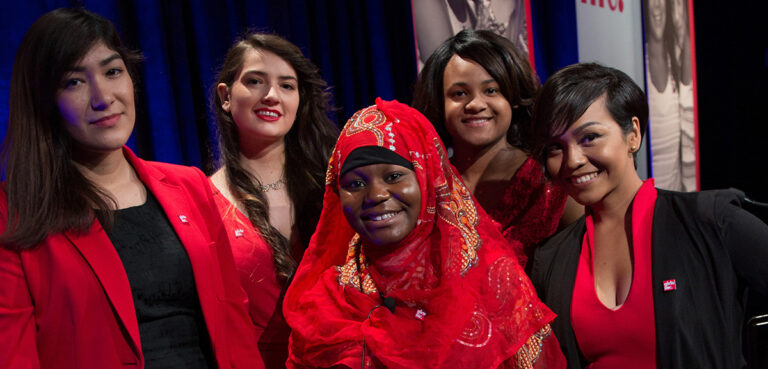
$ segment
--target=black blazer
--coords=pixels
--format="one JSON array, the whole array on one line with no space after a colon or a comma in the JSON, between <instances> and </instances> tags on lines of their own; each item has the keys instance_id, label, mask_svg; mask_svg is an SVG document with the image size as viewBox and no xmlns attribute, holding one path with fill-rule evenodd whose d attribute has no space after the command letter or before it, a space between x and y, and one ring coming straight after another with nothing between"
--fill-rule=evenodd
<instances>
[{"instance_id":1,"label":"black blazer","mask_svg":"<svg viewBox=\"0 0 768 369\"><path fill-rule=\"evenodd\" d=\"M654 214L652 230L652 279L657 347L657 363L659 368L740 368L745 366L741 345L745 294L747 286L763 294L768 293L768 225L739 207L744 195L738 190L709 191L694 193L671 192L659 189ZM580 351L570 322L571 302L583 236L586 230L584 216L537 248L530 264L530 275L540 297L558 316L551 324L567 360L569 368L582 368L588 364ZM663 292L663 280L675 279L677 287L675 291Z\"/></svg>"}]
</instances>

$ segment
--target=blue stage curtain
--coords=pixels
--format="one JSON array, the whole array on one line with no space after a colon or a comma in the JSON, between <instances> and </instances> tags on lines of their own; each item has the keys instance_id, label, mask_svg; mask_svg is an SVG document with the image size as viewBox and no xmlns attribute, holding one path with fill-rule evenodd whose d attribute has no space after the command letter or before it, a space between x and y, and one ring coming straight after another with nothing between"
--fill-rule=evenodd
<instances>
[{"instance_id":1,"label":"blue stage curtain","mask_svg":"<svg viewBox=\"0 0 768 369\"><path fill-rule=\"evenodd\" d=\"M572 0L530 0L534 45L535 69L542 83L552 74L563 67L579 62L576 16L576 2Z\"/></svg>"},{"instance_id":2,"label":"blue stage curtain","mask_svg":"<svg viewBox=\"0 0 768 369\"><path fill-rule=\"evenodd\" d=\"M145 58L141 68L141 81L136 81L139 93L136 129L128 144L145 159L198 166L210 172L212 153L216 152L214 117L209 107L209 97L217 70L227 50L236 38L248 30L277 33L295 43L319 67L334 96L333 104L337 109L331 116L341 126L356 110L372 104L376 96L410 102L416 71L414 41L410 1L367 0L331 0L327 1L295 0L272 1L268 0L134 0L28 1L4 1L0 6L0 29L2 33L0 59L0 137L4 137L8 116L8 94L12 65L15 52L28 27L43 13L59 7L82 6L113 21L126 44L141 51Z\"/></svg>"},{"instance_id":3,"label":"blue stage curtain","mask_svg":"<svg viewBox=\"0 0 768 369\"><path fill-rule=\"evenodd\" d=\"M248 30L277 33L295 43L319 67L334 96L332 117L340 126L357 110L371 104L377 96L409 103L416 78L415 48L410 0L161 0L126 0L38 1L0 1L0 100L0 137L4 137L8 116L8 90L15 51L29 26L42 14L58 7L82 6L113 21L126 44L141 51L145 58L141 66L141 81L136 81L138 92L136 129L128 144L145 159L197 166L208 172L213 168L212 160L216 152L214 116L209 107L209 97L217 70L227 50L236 38ZM531 1L537 71L542 80L558 69L578 60L574 2L567 0Z\"/></svg>"}]
</instances>

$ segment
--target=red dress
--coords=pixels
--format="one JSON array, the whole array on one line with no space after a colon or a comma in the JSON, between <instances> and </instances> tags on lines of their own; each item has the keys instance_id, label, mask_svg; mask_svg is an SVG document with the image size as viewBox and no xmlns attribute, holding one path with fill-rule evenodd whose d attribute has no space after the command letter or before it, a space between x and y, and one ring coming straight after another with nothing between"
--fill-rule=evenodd
<instances>
[{"instance_id":1,"label":"red dress","mask_svg":"<svg viewBox=\"0 0 768 369\"><path fill-rule=\"evenodd\" d=\"M272 249L253 226L245 215L232 204L211 182L215 203L223 219L227 234L230 241L236 267L243 287L249 299L249 314L255 326L259 349L266 368L285 367L288 353L288 338L290 334L290 329L282 316L282 296L283 286L278 282L273 261Z\"/></svg>"},{"instance_id":2,"label":"red dress","mask_svg":"<svg viewBox=\"0 0 768 369\"><path fill-rule=\"evenodd\" d=\"M573 294L571 311L572 325L579 347L593 369L606 368L656 368L656 339L652 284L651 241L651 233L656 195L656 190L653 186L654 182L650 179L646 181L637 193L632 204L632 227L633 271L631 288L624 304L613 310L606 307L596 295L593 269L594 261L594 227L591 215L586 217L586 229Z\"/></svg>"},{"instance_id":3,"label":"red dress","mask_svg":"<svg viewBox=\"0 0 768 369\"><path fill-rule=\"evenodd\" d=\"M533 248L541 241L555 232L563 212L567 195L561 187L555 185L545 177L541 164L529 156L512 178L502 199L503 206L488 209L488 213L500 227L505 238L510 241L521 265L525 267L528 259L532 254Z\"/></svg>"}]
</instances>

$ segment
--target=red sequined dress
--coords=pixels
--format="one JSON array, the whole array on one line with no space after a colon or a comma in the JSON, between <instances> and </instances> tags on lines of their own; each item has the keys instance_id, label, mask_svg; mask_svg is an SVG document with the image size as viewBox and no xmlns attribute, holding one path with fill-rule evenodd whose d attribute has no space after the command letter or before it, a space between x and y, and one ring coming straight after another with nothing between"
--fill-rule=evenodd
<instances>
[{"instance_id":1,"label":"red sequined dress","mask_svg":"<svg viewBox=\"0 0 768 369\"><path fill-rule=\"evenodd\" d=\"M534 248L541 241L555 232L563 212L567 195L564 190L546 179L541 164L530 156L516 172L502 198L503 206L488 209L488 213L499 226L505 238L510 241L520 263L524 267Z\"/></svg>"}]
</instances>

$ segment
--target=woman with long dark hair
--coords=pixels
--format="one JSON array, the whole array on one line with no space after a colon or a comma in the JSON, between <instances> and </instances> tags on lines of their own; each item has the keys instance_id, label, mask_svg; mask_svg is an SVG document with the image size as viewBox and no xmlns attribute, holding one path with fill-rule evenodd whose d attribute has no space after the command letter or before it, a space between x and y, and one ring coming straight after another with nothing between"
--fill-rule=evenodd
<instances>
[{"instance_id":1,"label":"woman with long dark hair","mask_svg":"<svg viewBox=\"0 0 768 369\"><path fill-rule=\"evenodd\" d=\"M257 327L261 353L268 367L283 366L286 360L289 329L282 318L281 297L315 229L322 205L326 165L337 136L337 128L326 115L329 109L329 94L317 68L290 42L276 35L264 34L250 34L236 42L227 54L219 75L213 102L218 124L221 168L211 176L217 204L226 224L241 280L250 300L250 315Z\"/></svg>"},{"instance_id":2,"label":"woman with long dark hair","mask_svg":"<svg viewBox=\"0 0 768 369\"><path fill-rule=\"evenodd\" d=\"M1 151L6 180L0 192L0 356L0 367L27 368L115 368L127 365L138 368L169 368L260 367L255 342L231 254L207 179L198 169L139 160L125 145L135 125L134 89L139 55L123 46L112 24L103 17L81 9L57 9L42 16L30 27L17 52L11 81L9 128Z\"/></svg>"},{"instance_id":3,"label":"woman with long dark hair","mask_svg":"<svg viewBox=\"0 0 768 369\"><path fill-rule=\"evenodd\" d=\"M524 54L510 40L488 31L465 30L446 40L428 59L417 81L412 106L419 110L431 121L445 144L453 150L451 162L459 171L465 183L481 205L500 226L517 253L521 264L525 265L533 247L556 230L559 224L566 224L581 215L580 208L574 204L569 205L564 215L566 196L562 189L547 180L539 163L530 157L530 143L528 137L531 109L539 84Z\"/></svg>"}]
</instances>

